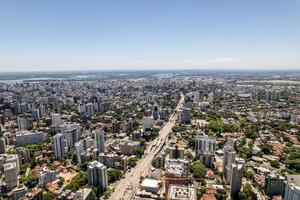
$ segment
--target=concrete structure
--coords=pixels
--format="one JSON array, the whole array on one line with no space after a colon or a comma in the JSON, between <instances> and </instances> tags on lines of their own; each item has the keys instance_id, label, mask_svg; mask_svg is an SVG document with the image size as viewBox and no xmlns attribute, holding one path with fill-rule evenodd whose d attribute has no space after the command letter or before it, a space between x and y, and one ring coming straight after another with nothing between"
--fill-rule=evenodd
<instances>
[{"instance_id":1,"label":"concrete structure","mask_svg":"<svg viewBox=\"0 0 300 200\"><path fill-rule=\"evenodd\" d=\"M65 153L65 145L64 138L62 133L58 133L53 137L54 141L54 147L55 159L60 159Z\"/></svg>"},{"instance_id":2,"label":"concrete structure","mask_svg":"<svg viewBox=\"0 0 300 200\"><path fill-rule=\"evenodd\" d=\"M171 159L183 159L184 157L184 148L181 148L177 146L170 146L166 149L168 149L169 157Z\"/></svg>"},{"instance_id":3,"label":"concrete structure","mask_svg":"<svg viewBox=\"0 0 300 200\"><path fill-rule=\"evenodd\" d=\"M17 186L18 184L18 177L17 179L18 174L18 170L16 164L16 163L12 162L14 163L8 163L3 165L4 173L4 179L6 184L6 188L11 189Z\"/></svg>"},{"instance_id":4,"label":"concrete structure","mask_svg":"<svg viewBox=\"0 0 300 200\"><path fill-rule=\"evenodd\" d=\"M45 136L43 132L37 132L21 131L22 132L18 132L16 136L16 141L17 145L22 146L26 146L32 144L39 144L44 142L44 140Z\"/></svg>"},{"instance_id":5,"label":"concrete structure","mask_svg":"<svg viewBox=\"0 0 300 200\"><path fill-rule=\"evenodd\" d=\"M161 181L160 181L153 179L149 179L147 178L143 180L141 184L141 189L146 191L147 192L155 193L156 194L159 190L161 186Z\"/></svg>"},{"instance_id":6,"label":"concrete structure","mask_svg":"<svg viewBox=\"0 0 300 200\"><path fill-rule=\"evenodd\" d=\"M126 168L127 164L127 161L128 157L123 155L119 155L114 153L100 153L99 157L99 161L109 168L119 168L123 169Z\"/></svg>"},{"instance_id":7,"label":"concrete structure","mask_svg":"<svg viewBox=\"0 0 300 200\"><path fill-rule=\"evenodd\" d=\"M178 115L178 122L179 124L186 123L190 123L192 119L191 114L191 109L189 108L184 107L177 112L179 112Z\"/></svg>"},{"instance_id":8,"label":"concrete structure","mask_svg":"<svg viewBox=\"0 0 300 200\"><path fill-rule=\"evenodd\" d=\"M77 142L76 142L74 146L75 146L75 148L77 160L78 163L81 163L81 155L84 149L84 145L82 140L81 140Z\"/></svg>"},{"instance_id":9,"label":"concrete structure","mask_svg":"<svg viewBox=\"0 0 300 200\"><path fill-rule=\"evenodd\" d=\"M240 191L242 183L242 178L243 176L242 171L243 165L241 164L232 164L231 180L230 185L230 192L231 196L237 196Z\"/></svg>"},{"instance_id":10,"label":"concrete structure","mask_svg":"<svg viewBox=\"0 0 300 200\"><path fill-rule=\"evenodd\" d=\"M93 142L95 142L94 146L98 149L99 152L105 152L105 133L103 129L98 129L100 130L94 130L93 132L95 141Z\"/></svg>"},{"instance_id":11,"label":"concrete structure","mask_svg":"<svg viewBox=\"0 0 300 200\"><path fill-rule=\"evenodd\" d=\"M169 186L168 199L171 200L196 200L196 192L194 188L190 187L181 186L175 185L171 185Z\"/></svg>"},{"instance_id":12,"label":"concrete structure","mask_svg":"<svg viewBox=\"0 0 300 200\"><path fill-rule=\"evenodd\" d=\"M25 118L19 117L17 119L17 123L19 131L27 130L28 129L27 124L27 120Z\"/></svg>"},{"instance_id":13,"label":"concrete structure","mask_svg":"<svg viewBox=\"0 0 300 200\"><path fill-rule=\"evenodd\" d=\"M196 152L196 156L206 167L210 167L211 169L214 165L214 161L216 148L216 139L214 138L210 138L206 135L204 136L200 136L196 137L196 148L195 146Z\"/></svg>"},{"instance_id":14,"label":"concrete structure","mask_svg":"<svg viewBox=\"0 0 300 200\"><path fill-rule=\"evenodd\" d=\"M13 198L14 200L18 200L25 196L26 192L27 194L28 189L27 187L23 185L19 185L19 186L13 189L12 192Z\"/></svg>"},{"instance_id":15,"label":"concrete structure","mask_svg":"<svg viewBox=\"0 0 300 200\"><path fill-rule=\"evenodd\" d=\"M18 154L1 154L0 157L0 166L4 164L13 163L15 163L17 170L18 173L20 170L19 158Z\"/></svg>"},{"instance_id":16,"label":"concrete structure","mask_svg":"<svg viewBox=\"0 0 300 200\"><path fill-rule=\"evenodd\" d=\"M222 165L223 170L224 178L226 184L230 184L231 180L232 164L235 163L236 153L233 147L231 146L227 146L227 144L224 148L223 161L223 167Z\"/></svg>"},{"instance_id":17,"label":"concrete structure","mask_svg":"<svg viewBox=\"0 0 300 200\"><path fill-rule=\"evenodd\" d=\"M125 155L131 155L135 154L136 149L140 146L140 142L136 141L133 141L125 140L121 142L120 141L119 146L120 152Z\"/></svg>"},{"instance_id":18,"label":"concrete structure","mask_svg":"<svg viewBox=\"0 0 300 200\"><path fill-rule=\"evenodd\" d=\"M56 172L53 170L48 169L50 168L43 168L43 170L40 174L40 184L42 185L46 185L47 183L51 183L56 180Z\"/></svg>"},{"instance_id":19,"label":"concrete structure","mask_svg":"<svg viewBox=\"0 0 300 200\"><path fill-rule=\"evenodd\" d=\"M107 167L105 166L101 163L97 161L92 161L94 162L90 162L88 166L87 171L88 185L97 187L98 188L102 190L102 191L106 189L108 185L108 178L107 171Z\"/></svg>"},{"instance_id":20,"label":"concrete structure","mask_svg":"<svg viewBox=\"0 0 300 200\"><path fill-rule=\"evenodd\" d=\"M285 181L285 185L284 192L282 196L283 196L283 200L299 200L300 198L300 175L287 175L287 180Z\"/></svg>"},{"instance_id":21,"label":"concrete structure","mask_svg":"<svg viewBox=\"0 0 300 200\"><path fill-rule=\"evenodd\" d=\"M180 159L166 159L165 162L165 167L166 175L169 177L184 177L188 176L189 162L188 160Z\"/></svg>"},{"instance_id":22,"label":"concrete structure","mask_svg":"<svg viewBox=\"0 0 300 200\"><path fill-rule=\"evenodd\" d=\"M57 113L52 113L51 117L52 121L52 125L57 125L58 126L62 124L61 115Z\"/></svg>"},{"instance_id":23,"label":"concrete structure","mask_svg":"<svg viewBox=\"0 0 300 200\"><path fill-rule=\"evenodd\" d=\"M153 117L151 116L146 116L148 117L143 117L142 121L143 131L147 131L145 130L150 129L154 128L154 122L155 122Z\"/></svg>"}]
</instances>

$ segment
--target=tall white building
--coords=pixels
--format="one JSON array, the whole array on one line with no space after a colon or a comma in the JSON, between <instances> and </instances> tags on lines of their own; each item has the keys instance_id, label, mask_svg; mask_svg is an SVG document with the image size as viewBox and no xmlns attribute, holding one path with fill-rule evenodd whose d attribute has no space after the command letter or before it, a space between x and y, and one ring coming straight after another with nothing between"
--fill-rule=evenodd
<instances>
[{"instance_id":1,"label":"tall white building","mask_svg":"<svg viewBox=\"0 0 300 200\"><path fill-rule=\"evenodd\" d=\"M36 144L43 143L45 136L43 132L33 132L25 131L21 131L17 133L16 137L16 141L17 145L26 146L32 144Z\"/></svg>"},{"instance_id":2,"label":"tall white building","mask_svg":"<svg viewBox=\"0 0 300 200\"><path fill-rule=\"evenodd\" d=\"M2 164L15 163L17 170L18 173L20 170L19 158L18 154L1 154L0 157L0 164Z\"/></svg>"},{"instance_id":3,"label":"tall white building","mask_svg":"<svg viewBox=\"0 0 300 200\"><path fill-rule=\"evenodd\" d=\"M154 118L151 116L146 116L148 117L143 117L142 122L144 132L146 129L150 129L154 128Z\"/></svg>"},{"instance_id":4,"label":"tall white building","mask_svg":"<svg viewBox=\"0 0 300 200\"><path fill-rule=\"evenodd\" d=\"M54 139L54 147L55 159L60 159L65 153L65 145L64 138L62 133L58 133L53 137Z\"/></svg>"},{"instance_id":5,"label":"tall white building","mask_svg":"<svg viewBox=\"0 0 300 200\"><path fill-rule=\"evenodd\" d=\"M77 142L76 142L74 146L75 146L77 161L79 163L81 163L81 153L83 152L84 148L83 141L81 140Z\"/></svg>"},{"instance_id":6,"label":"tall white building","mask_svg":"<svg viewBox=\"0 0 300 200\"><path fill-rule=\"evenodd\" d=\"M233 147L231 146L227 146L227 144L224 148L223 161L223 169L224 179L227 184L230 184L231 180L232 164L235 163L236 153Z\"/></svg>"},{"instance_id":7,"label":"tall white building","mask_svg":"<svg viewBox=\"0 0 300 200\"><path fill-rule=\"evenodd\" d=\"M12 162L14 163L8 163L3 165L4 173L4 179L6 184L6 188L11 189L17 186L18 184L18 180L17 178L18 174L18 170L16 164L16 163Z\"/></svg>"},{"instance_id":8,"label":"tall white building","mask_svg":"<svg viewBox=\"0 0 300 200\"><path fill-rule=\"evenodd\" d=\"M50 183L56 180L56 172L53 170L48 169L50 168L44 168L42 172L40 174L40 184L42 185L46 185L44 184Z\"/></svg>"},{"instance_id":9,"label":"tall white building","mask_svg":"<svg viewBox=\"0 0 300 200\"><path fill-rule=\"evenodd\" d=\"M95 146L99 151L100 152L105 152L105 133L103 129L97 129L99 130L95 130L93 131L95 142Z\"/></svg>"},{"instance_id":10,"label":"tall white building","mask_svg":"<svg viewBox=\"0 0 300 200\"><path fill-rule=\"evenodd\" d=\"M17 123L19 131L27 130L28 129L27 124L27 120L24 118L18 117L17 119Z\"/></svg>"},{"instance_id":11,"label":"tall white building","mask_svg":"<svg viewBox=\"0 0 300 200\"><path fill-rule=\"evenodd\" d=\"M195 146L196 152L196 156L204 165L208 167L212 167L214 166L214 162L216 147L216 140L215 138L211 138L206 135L202 136L200 136L196 137L196 148Z\"/></svg>"},{"instance_id":12,"label":"tall white building","mask_svg":"<svg viewBox=\"0 0 300 200\"><path fill-rule=\"evenodd\" d=\"M102 190L102 191L106 189L108 185L108 178L107 171L107 167L98 161L94 161L89 163L87 171L88 185L97 187L98 188Z\"/></svg>"},{"instance_id":13,"label":"tall white building","mask_svg":"<svg viewBox=\"0 0 300 200\"><path fill-rule=\"evenodd\" d=\"M58 126L62 124L61 115L57 113L52 113L51 117L52 119L52 125L58 125Z\"/></svg>"}]
</instances>

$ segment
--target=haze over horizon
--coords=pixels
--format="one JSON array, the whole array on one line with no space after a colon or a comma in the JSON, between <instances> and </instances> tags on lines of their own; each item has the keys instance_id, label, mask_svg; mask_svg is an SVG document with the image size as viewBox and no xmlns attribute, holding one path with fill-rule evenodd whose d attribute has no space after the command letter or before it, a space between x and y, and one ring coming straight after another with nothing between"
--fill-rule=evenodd
<instances>
[{"instance_id":1,"label":"haze over horizon","mask_svg":"<svg viewBox=\"0 0 300 200\"><path fill-rule=\"evenodd\" d=\"M62 2L57 0L40 2L29 0L25 2L9 1L1 2L0 11L0 72L12 71L61 71L84 70L123 70L196 69L281 70L294 70L300 68L300 1L294 0L287 1L275 0L260 1L262 0L244 1L237 0L223 1L192 0L182 1L173 0L157 1L138 0L124 1L95 1L84 2L67 0Z\"/></svg>"}]
</instances>

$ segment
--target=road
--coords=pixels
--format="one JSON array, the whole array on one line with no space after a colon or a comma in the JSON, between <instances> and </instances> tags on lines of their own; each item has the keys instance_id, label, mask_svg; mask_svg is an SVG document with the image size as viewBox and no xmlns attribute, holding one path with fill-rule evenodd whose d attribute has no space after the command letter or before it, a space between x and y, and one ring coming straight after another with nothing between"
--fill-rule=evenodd
<instances>
[{"instance_id":1,"label":"road","mask_svg":"<svg viewBox=\"0 0 300 200\"><path fill-rule=\"evenodd\" d=\"M139 161L135 167L131 169L131 171L125 174L125 178L121 179L114 188L114 192L112 194L109 199L114 200L128 200L134 195L138 188L141 175L142 176L146 176L150 168L152 161L159 152L163 146L164 146L168 136L171 131L172 127L175 125L178 113L179 112L174 112L174 113L160 131L158 137L154 140L149 143L146 150L145 156L141 159ZM184 95L181 93L181 97L175 109L177 111L182 107L184 100Z\"/></svg>"}]
</instances>

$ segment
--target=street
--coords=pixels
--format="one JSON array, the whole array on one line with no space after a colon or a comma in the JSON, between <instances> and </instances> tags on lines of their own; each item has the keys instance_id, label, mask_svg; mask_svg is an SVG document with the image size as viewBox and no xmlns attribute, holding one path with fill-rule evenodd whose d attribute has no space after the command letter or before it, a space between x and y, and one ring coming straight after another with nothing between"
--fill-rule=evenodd
<instances>
[{"instance_id":1,"label":"street","mask_svg":"<svg viewBox=\"0 0 300 200\"><path fill-rule=\"evenodd\" d=\"M145 151L145 155L141 158L135 167L131 169L131 171L125 174L125 178L121 179L116 185L112 194L109 199L114 200L125 200L129 199L134 195L138 188L141 175L142 176L146 176L151 165L152 160L154 159L157 154L162 148L173 126L175 125L178 113L179 112L174 112L174 114L170 117L168 122L164 125L162 129L160 130L159 135L156 139L150 142L149 143ZM185 95L181 94L181 98L179 101L175 110L178 111L182 107L184 100L184 96ZM129 189L130 187L130 191L126 191Z\"/></svg>"}]
</instances>

